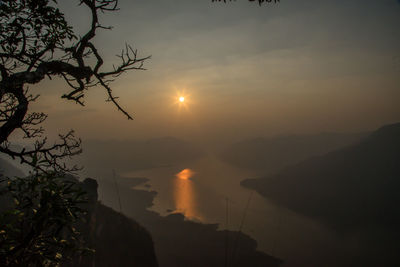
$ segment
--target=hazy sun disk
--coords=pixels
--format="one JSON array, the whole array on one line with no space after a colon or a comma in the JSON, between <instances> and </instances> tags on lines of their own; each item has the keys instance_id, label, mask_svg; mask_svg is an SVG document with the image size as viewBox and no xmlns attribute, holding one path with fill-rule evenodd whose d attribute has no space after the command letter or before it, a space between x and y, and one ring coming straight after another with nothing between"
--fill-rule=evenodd
<instances>
[{"instance_id":1,"label":"hazy sun disk","mask_svg":"<svg viewBox=\"0 0 400 267\"><path fill-rule=\"evenodd\" d=\"M180 179L187 180L191 178L194 174L194 172L192 170L187 168L188 169L183 169L182 171L175 175Z\"/></svg>"},{"instance_id":2,"label":"hazy sun disk","mask_svg":"<svg viewBox=\"0 0 400 267\"><path fill-rule=\"evenodd\" d=\"M186 99L182 96L178 98L180 99L179 100L180 102L184 102L185 100Z\"/></svg>"}]
</instances>

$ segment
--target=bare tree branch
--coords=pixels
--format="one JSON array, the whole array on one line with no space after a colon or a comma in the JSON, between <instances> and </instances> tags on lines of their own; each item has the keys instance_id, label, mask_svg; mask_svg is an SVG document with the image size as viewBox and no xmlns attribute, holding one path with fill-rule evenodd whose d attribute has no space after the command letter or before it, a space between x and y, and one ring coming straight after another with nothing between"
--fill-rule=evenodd
<instances>
[{"instance_id":1,"label":"bare tree branch","mask_svg":"<svg viewBox=\"0 0 400 267\"><path fill-rule=\"evenodd\" d=\"M0 143L0 151L9 155L14 158L19 158L21 162L33 166L38 164L38 158L47 161L48 165L40 165L43 170L50 167L60 170L68 170L61 161L80 152L80 141L75 140L72 132L60 137L61 142L47 147L47 140L36 141L33 149L25 149L21 151L13 151L8 144L7 140L14 131L21 130L25 138L37 138L42 136L44 131L41 125L47 118L46 114L38 112L28 113L30 103L38 98L31 95L24 89L27 85L40 83L46 77L51 78L55 76L62 77L71 90L61 94L62 98L84 105L85 91L95 86L100 86L106 90L108 97L106 101L112 102L130 121L133 117L118 103L109 84L113 79L130 70L145 70L144 64L150 57L139 57L137 51L127 44L118 57L121 63L110 70L102 70L104 66L104 61L93 40L98 29L111 29L111 27L100 25L98 13L114 12L118 10L118 0L78 0L79 5L88 8L91 14L90 28L81 38L77 38L73 31L56 5L49 5L50 0L37 1L29 0L16 0L14 1L3 1L0 7Z\"/></svg>"}]
</instances>

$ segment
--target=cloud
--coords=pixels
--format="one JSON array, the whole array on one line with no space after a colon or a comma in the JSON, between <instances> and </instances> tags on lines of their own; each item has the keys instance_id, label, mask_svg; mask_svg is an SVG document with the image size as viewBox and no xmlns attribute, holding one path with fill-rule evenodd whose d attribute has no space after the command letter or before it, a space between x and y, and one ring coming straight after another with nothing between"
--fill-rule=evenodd
<instances>
[{"instance_id":1,"label":"cloud","mask_svg":"<svg viewBox=\"0 0 400 267\"><path fill-rule=\"evenodd\" d=\"M224 133L229 128L234 135L239 131L271 130L274 124L277 131L301 129L305 125L312 125L311 117L321 126L328 113L333 119L339 103L343 110L351 111L356 104L359 112L366 112L382 119L395 116L395 108L382 109L382 103L389 103L396 98L393 88L399 78L394 73L392 59L398 52L400 45L398 10L396 0L355 0L340 2L332 0L284 1L276 5L253 5L244 0L218 5L207 0L178 0L130 1L120 1L121 11L100 16L105 25L114 25L113 31L99 31L95 42L109 67L117 60L115 56L126 42L138 49L140 55L153 55L146 65L149 70L145 72L130 72L122 76L112 85L124 106L134 113L136 119L131 125L121 119L113 107L104 103L104 96L95 89L88 91L88 107L96 109L99 113L91 112L90 120L80 119L81 125L96 125L92 129L101 128L107 119L112 120L112 129L119 129L119 133L128 136L141 132L144 136L151 131L155 136L164 134L173 135L178 134L169 121L175 121L179 134L194 133L201 135L205 131ZM187 88L195 99L190 118L177 117L170 105L169 95L175 95L176 88ZM72 5L68 1L60 3L76 29L83 33L88 25L88 13ZM46 92L57 98L63 93L62 88L48 88ZM324 106L324 112L310 115L312 107ZM330 126L352 124L350 117L347 121ZM83 109L76 108L78 114ZM379 96L380 102L374 101Z\"/></svg>"}]
</instances>

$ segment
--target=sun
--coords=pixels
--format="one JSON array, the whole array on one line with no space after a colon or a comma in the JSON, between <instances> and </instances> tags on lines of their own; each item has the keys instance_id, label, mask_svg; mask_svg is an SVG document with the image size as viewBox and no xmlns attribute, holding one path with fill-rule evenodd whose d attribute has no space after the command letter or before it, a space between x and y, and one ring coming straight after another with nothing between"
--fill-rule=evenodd
<instances>
[{"instance_id":1,"label":"sun","mask_svg":"<svg viewBox=\"0 0 400 267\"><path fill-rule=\"evenodd\" d=\"M190 105L192 104L192 100L191 95L186 93L185 90L177 90L175 95L170 97L174 98L173 99L173 104L177 106L179 109L179 110L183 109L187 110L189 106Z\"/></svg>"}]
</instances>

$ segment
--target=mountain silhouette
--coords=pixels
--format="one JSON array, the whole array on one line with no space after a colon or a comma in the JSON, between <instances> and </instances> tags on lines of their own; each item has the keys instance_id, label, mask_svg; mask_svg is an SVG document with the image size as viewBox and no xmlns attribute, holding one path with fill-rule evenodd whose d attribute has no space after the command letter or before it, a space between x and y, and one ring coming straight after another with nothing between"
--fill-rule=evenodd
<instances>
[{"instance_id":1,"label":"mountain silhouette","mask_svg":"<svg viewBox=\"0 0 400 267\"><path fill-rule=\"evenodd\" d=\"M220 153L220 157L226 162L238 167L256 170L260 170L268 174L273 174L286 166L294 164L313 156L321 155L328 152L344 147L360 140L368 134L364 133L347 134L333 133L321 133L310 135L287 135L268 138L257 138L244 140L233 144Z\"/></svg>"},{"instance_id":2,"label":"mountain silhouette","mask_svg":"<svg viewBox=\"0 0 400 267\"><path fill-rule=\"evenodd\" d=\"M124 141L118 140L88 140L83 143L83 152L78 163L83 165L90 170L97 170L96 175L102 175L104 171L113 168L123 171L129 171L143 169L153 168L170 165L197 158L202 157L204 153L200 148L189 142L171 137L165 137L146 140L128 140Z\"/></svg>"},{"instance_id":3,"label":"mountain silhouette","mask_svg":"<svg viewBox=\"0 0 400 267\"><path fill-rule=\"evenodd\" d=\"M312 217L339 231L345 232L361 229L382 228L399 232L398 227L400 223L400 210L398 206L400 202L400 123L385 126L379 129L360 142L342 149L331 152L322 156L314 157L280 171L278 174L261 178L244 180L241 184L246 187L254 189L267 198L280 205L302 214Z\"/></svg>"}]
</instances>

